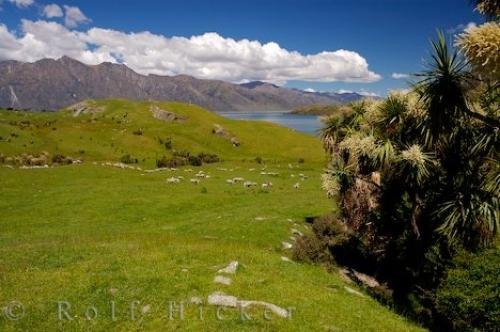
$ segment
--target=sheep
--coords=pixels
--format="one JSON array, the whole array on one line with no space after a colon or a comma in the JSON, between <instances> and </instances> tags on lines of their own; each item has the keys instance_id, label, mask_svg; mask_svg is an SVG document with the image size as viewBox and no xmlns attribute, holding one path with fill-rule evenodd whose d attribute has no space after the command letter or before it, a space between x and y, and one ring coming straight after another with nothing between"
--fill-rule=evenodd
<instances>
[{"instance_id":1,"label":"sheep","mask_svg":"<svg viewBox=\"0 0 500 332\"><path fill-rule=\"evenodd\" d=\"M234 184L234 180L232 179L228 179L227 178L226 183L230 184Z\"/></svg>"},{"instance_id":2,"label":"sheep","mask_svg":"<svg viewBox=\"0 0 500 332\"><path fill-rule=\"evenodd\" d=\"M300 183L295 183L293 187L296 189L299 189L300 187Z\"/></svg>"},{"instance_id":3,"label":"sheep","mask_svg":"<svg viewBox=\"0 0 500 332\"><path fill-rule=\"evenodd\" d=\"M249 181L247 181L243 183L244 187L247 188L253 187L257 185L257 183Z\"/></svg>"},{"instance_id":4,"label":"sheep","mask_svg":"<svg viewBox=\"0 0 500 332\"><path fill-rule=\"evenodd\" d=\"M255 171L255 168L250 168L249 171L251 172Z\"/></svg>"},{"instance_id":5,"label":"sheep","mask_svg":"<svg viewBox=\"0 0 500 332\"><path fill-rule=\"evenodd\" d=\"M199 184L200 182L200 180L195 178L191 178L190 181L191 183L195 184Z\"/></svg>"},{"instance_id":6,"label":"sheep","mask_svg":"<svg viewBox=\"0 0 500 332\"><path fill-rule=\"evenodd\" d=\"M263 188L261 189L268 189L272 187L273 185L273 183L271 182L265 182L267 183L262 183L261 187Z\"/></svg>"},{"instance_id":7,"label":"sheep","mask_svg":"<svg viewBox=\"0 0 500 332\"><path fill-rule=\"evenodd\" d=\"M236 177L231 180L234 180L232 181L236 183L239 182L243 182L244 180L244 178L240 177Z\"/></svg>"},{"instance_id":8,"label":"sheep","mask_svg":"<svg viewBox=\"0 0 500 332\"><path fill-rule=\"evenodd\" d=\"M167 183L175 184L180 183L180 179L173 177L171 177L167 179Z\"/></svg>"}]
</instances>

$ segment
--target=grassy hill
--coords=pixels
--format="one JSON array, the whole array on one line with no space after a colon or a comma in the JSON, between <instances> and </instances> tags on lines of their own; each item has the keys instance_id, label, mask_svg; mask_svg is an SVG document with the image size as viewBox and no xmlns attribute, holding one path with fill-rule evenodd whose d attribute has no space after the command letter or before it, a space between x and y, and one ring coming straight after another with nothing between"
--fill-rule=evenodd
<instances>
[{"instance_id":1,"label":"grassy hill","mask_svg":"<svg viewBox=\"0 0 500 332\"><path fill-rule=\"evenodd\" d=\"M89 102L94 112L83 113L76 117L73 112L68 110L56 113L35 113L0 111L0 151L7 155L39 152L45 150L52 153L59 153L86 160L117 160L126 153L138 158L141 164L152 167L159 156L171 154L161 142L171 139L173 150L187 150L193 153L205 152L218 154L225 160L246 160L258 157L271 160L276 159L294 161L300 158L313 162L322 162L324 158L319 141L308 135L298 133L290 129L268 123L229 120L196 106L179 103L165 103L135 102L120 100ZM161 109L185 117L185 121L164 121L154 118L150 111L151 105L156 105ZM211 133L217 123L230 133L236 136L241 144L238 148L233 147L230 140Z\"/></svg>"},{"instance_id":2,"label":"grassy hill","mask_svg":"<svg viewBox=\"0 0 500 332\"><path fill-rule=\"evenodd\" d=\"M323 154L320 143L312 137L270 124L228 120L193 106L173 103L159 103L160 108L187 117L185 122L173 123L161 121L151 116L150 104L115 100L97 102L94 107L103 107L102 112L74 117L71 111L37 114L0 111L0 151L6 156L44 151L82 158L83 164L38 169L0 168L0 307L8 307L0 317L0 330L85 330L292 331L411 331L419 329L367 296L353 293L355 286L321 267L284 260L291 252L282 249L282 241L291 241L292 229L305 233L310 231L303 221L305 216L327 213L333 207L320 188L320 176L323 165ZM171 137L173 148L197 152L217 153L225 161L198 167L187 166L174 171L150 172L101 166L100 161L117 161L125 152L138 157L141 168L153 168L156 156L173 153L158 142L158 137ZM253 320L241 321L238 309L226 309L218 320L216 307L207 305L207 297L217 290L242 299L265 301L284 308L295 307L291 320L275 316L266 321L260 308L248 310ZM218 270L234 260L241 264L229 286L213 283ZM211 133L215 122L239 138L241 145L234 148L229 140ZM185 320L169 319L169 301L185 302ZM57 301L68 301L72 320L58 320ZM24 313L18 321L7 315L13 300L23 304ZM239 176L257 183L258 187L246 188L240 183L232 185L225 180ZM200 170L209 176L196 185L189 181ZM189 302L192 297L202 298L203 320L199 315L199 306ZM179 184L167 183L166 178L185 177ZM262 189L260 184L273 181L272 189ZM87 320L85 314L90 309L91 317L97 311L96 319ZM135 301L136 308L132 319L129 306ZM262 165L254 161L256 155L265 159ZM115 321L111 313L111 302L115 303ZM141 128L142 135L133 134ZM302 157L306 162L296 163Z\"/></svg>"}]
</instances>

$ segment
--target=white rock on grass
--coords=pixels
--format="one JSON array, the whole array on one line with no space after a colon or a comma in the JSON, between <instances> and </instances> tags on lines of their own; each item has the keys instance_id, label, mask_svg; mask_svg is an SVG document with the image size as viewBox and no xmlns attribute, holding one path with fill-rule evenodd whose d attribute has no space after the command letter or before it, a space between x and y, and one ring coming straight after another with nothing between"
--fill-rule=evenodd
<instances>
[{"instance_id":1,"label":"white rock on grass","mask_svg":"<svg viewBox=\"0 0 500 332\"><path fill-rule=\"evenodd\" d=\"M211 294L208 296L208 304L213 305L229 307L237 307L238 303L238 299L234 296L227 295L223 293L220 292L216 292Z\"/></svg>"},{"instance_id":2,"label":"white rock on grass","mask_svg":"<svg viewBox=\"0 0 500 332\"><path fill-rule=\"evenodd\" d=\"M216 275L214 279L214 283L217 283L225 285L231 285L232 281L230 278L220 275Z\"/></svg>"},{"instance_id":3,"label":"white rock on grass","mask_svg":"<svg viewBox=\"0 0 500 332\"><path fill-rule=\"evenodd\" d=\"M235 274L239 266L239 262L237 261L232 261L224 268L219 270L218 273L224 273L231 274Z\"/></svg>"},{"instance_id":4,"label":"white rock on grass","mask_svg":"<svg viewBox=\"0 0 500 332\"><path fill-rule=\"evenodd\" d=\"M292 248L294 246L291 243L287 242L282 242L282 249L287 250Z\"/></svg>"},{"instance_id":5,"label":"white rock on grass","mask_svg":"<svg viewBox=\"0 0 500 332\"><path fill-rule=\"evenodd\" d=\"M260 306L264 307L279 316L287 319L290 315L289 311L274 304L262 301L244 300L239 300L235 296L227 295L223 293L219 292L215 292L208 296L208 304L213 305L228 307L232 307L234 308L239 307L244 308L252 306Z\"/></svg>"},{"instance_id":6,"label":"white rock on grass","mask_svg":"<svg viewBox=\"0 0 500 332\"><path fill-rule=\"evenodd\" d=\"M293 262L291 259L285 256L281 256L281 260L285 262Z\"/></svg>"},{"instance_id":7,"label":"white rock on grass","mask_svg":"<svg viewBox=\"0 0 500 332\"><path fill-rule=\"evenodd\" d=\"M263 306L277 315L283 318L287 318L289 317L289 313L287 310L276 305L271 303L260 301L251 301L240 300L242 301L238 301L238 305L243 308L251 306Z\"/></svg>"}]
</instances>

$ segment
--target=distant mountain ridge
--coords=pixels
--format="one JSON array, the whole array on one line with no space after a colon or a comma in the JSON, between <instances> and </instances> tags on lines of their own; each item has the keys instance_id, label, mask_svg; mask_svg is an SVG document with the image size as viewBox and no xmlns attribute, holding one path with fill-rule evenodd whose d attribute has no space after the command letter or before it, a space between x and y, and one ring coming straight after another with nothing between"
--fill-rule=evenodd
<instances>
[{"instance_id":1,"label":"distant mountain ridge","mask_svg":"<svg viewBox=\"0 0 500 332\"><path fill-rule=\"evenodd\" d=\"M103 63L96 65L87 65L68 57L57 59L44 59L31 63L27 63L9 60L0 62L0 107L35 110L57 110L87 99L121 98L135 100L169 100L197 104L208 109L219 112L232 111L285 111L312 104L336 104L364 98L361 94L353 94L317 93L285 88L272 84L258 81L241 84L234 84L218 80L204 80L185 75L172 76L146 75L139 74L123 64Z\"/></svg>"}]
</instances>

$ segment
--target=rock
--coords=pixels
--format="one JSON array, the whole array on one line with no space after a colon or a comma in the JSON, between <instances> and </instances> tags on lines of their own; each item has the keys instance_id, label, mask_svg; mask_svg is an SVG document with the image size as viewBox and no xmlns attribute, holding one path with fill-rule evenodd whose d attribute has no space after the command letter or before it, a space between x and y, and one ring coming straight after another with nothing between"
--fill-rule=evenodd
<instances>
[{"instance_id":1,"label":"rock","mask_svg":"<svg viewBox=\"0 0 500 332\"><path fill-rule=\"evenodd\" d=\"M218 275L214 278L214 282L217 283L225 285L230 285L232 282L233 281L229 278L224 276Z\"/></svg>"},{"instance_id":2,"label":"rock","mask_svg":"<svg viewBox=\"0 0 500 332\"><path fill-rule=\"evenodd\" d=\"M281 260L285 262L293 262L291 259L285 256L281 256Z\"/></svg>"},{"instance_id":3,"label":"rock","mask_svg":"<svg viewBox=\"0 0 500 332\"><path fill-rule=\"evenodd\" d=\"M292 228L291 231L293 235L299 236L303 236L303 233L298 230L294 228Z\"/></svg>"},{"instance_id":4,"label":"rock","mask_svg":"<svg viewBox=\"0 0 500 332\"><path fill-rule=\"evenodd\" d=\"M294 246L291 243L287 242L282 242L282 249L284 250L288 250L292 248Z\"/></svg>"},{"instance_id":5,"label":"rock","mask_svg":"<svg viewBox=\"0 0 500 332\"><path fill-rule=\"evenodd\" d=\"M219 270L218 273L224 273L231 274L235 274L239 266L239 262L237 261L231 261L228 266L227 266L224 268Z\"/></svg>"},{"instance_id":6,"label":"rock","mask_svg":"<svg viewBox=\"0 0 500 332\"><path fill-rule=\"evenodd\" d=\"M233 296L227 295L221 292L217 292L210 294L208 297L208 304L213 305L231 307L237 307L238 303L238 299L237 298Z\"/></svg>"},{"instance_id":7,"label":"rock","mask_svg":"<svg viewBox=\"0 0 500 332\"><path fill-rule=\"evenodd\" d=\"M276 305L271 303L260 301L250 301L240 300L242 301L238 301L238 305L242 307L243 308L251 306L263 306L277 315L283 318L287 318L289 317L289 313L287 310Z\"/></svg>"},{"instance_id":8,"label":"rock","mask_svg":"<svg viewBox=\"0 0 500 332\"><path fill-rule=\"evenodd\" d=\"M142 314L144 314L148 313L151 309L151 305L148 304L148 305L143 306L141 310Z\"/></svg>"},{"instance_id":9,"label":"rock","mask_svg":"<svg viewBox=\"0 0 500 332\"><path fill-rule=\"evenodd\" d=\"M93 114L98 113L104 111L104 107L100 106L96 106L98 105L94 102L92 101L82 101L67 108L68 110L73 112L73 116L76 117L80 116L82 114Z\"/></svg>"},{"instance_id":10,"label":"rock","mask_svg":"<svg viewBox=\"0 0 500 332\"><path fill-rule=\"evenodd\" d=\"M179 115L175 113L161 109L156 105L152 105L150 108L151 113L152 113L154 118L164 121L169 122L185 122L187 119L187 117Z\"/></svg>"},{"instance_id":11,"label":"rock","mask_svg":"<svg viewBox=\"0 0 500 332\"><path fill-rule=\"evenodd\" d=\"M262 301L246 300L238 300L235 296L227 295L223 293L219 292L215 292L208 296L208 304L213 305L237 308L238 307L244 308L252 306L261 306L271 311L282 318L286 318L290 317L290 313L285 309L278 306L274 304Z\"/></svg>"},{"instance_id":12,"label":"rock","mask_svg":"<svg viewBox=\"0 0 500 332\"><path fill-rule=\"evenodd\" d=\"M238 147L240 146L240 142L239 141L236 137L232 137L231 140L231 142L234 147Z\"/></svg>"}]
</instances>

